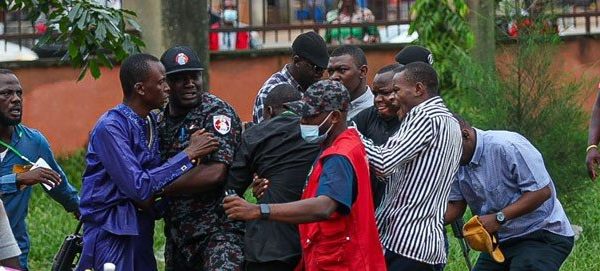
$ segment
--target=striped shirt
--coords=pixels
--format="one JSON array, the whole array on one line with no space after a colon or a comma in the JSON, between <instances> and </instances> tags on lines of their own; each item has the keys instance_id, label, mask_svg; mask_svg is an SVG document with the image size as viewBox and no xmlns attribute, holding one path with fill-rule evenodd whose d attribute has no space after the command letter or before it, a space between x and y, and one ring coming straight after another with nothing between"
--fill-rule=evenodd
<instances>
[{"instance_id":1,"label":"striped shirt","mask_svg":"<svg viewBox=\"0 0 600 271\"><path fill-rule=\"evenodd\" d=\"M438 95L429 99L410 110L403 121L398 132L393 135L383 146L376 146L368 139L364 140L370 164L378 175L392 175L386 187L386 191L381 204L376 211L376 215L382 244L386 249L405 257L429 264L437 264L446 262L443 232L443 219L452 182L457 171L462 150L461 135L459 125Z\"/></svg>"},{"instance_id":2,"label":"striped shirt","mask_svg":"<svg viewBox=\"0 0 600 271\"><path fill-rule=\"evenodd\" d=\"M287 83L298 89L302 95L303 91L299 84L292 76L288 69L286 64L282 70L272 75L263 85L257 94L254 104L253 109L253 123L258 124L263 120L264 110L264 102L266 98L272 89L277 85Z\"/></svg>"}]
</instances>

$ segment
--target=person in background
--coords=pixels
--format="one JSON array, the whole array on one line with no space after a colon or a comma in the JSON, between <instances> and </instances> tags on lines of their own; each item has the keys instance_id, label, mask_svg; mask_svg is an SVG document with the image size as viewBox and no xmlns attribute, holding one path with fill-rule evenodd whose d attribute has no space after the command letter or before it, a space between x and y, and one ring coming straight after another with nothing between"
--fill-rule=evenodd
<instances>
[{"instance_id":1,"label":"person in background","mask_svg":"<svg viewBox=\"0 0 600 271\"><path fill-rule=\"evenodd\" d=\"M360 112L351 120L361 134L366 137L372 140L374 144L379 145L386 143L388 139L399 130L401 122L398 113L400 106L396 98L393 89L392 79L395 73L394 70L400 69L403 65L395 63L381 68L376 74L373 80L374 105ZM378 181L376 174L371 175L374 202L374 207L378 207L385 192L385 184L390 181L388 177Z\"/></svg>"},{"instance_id":2,"label":"person in background","mask_svg":"<svg viewBox=\"0 0 600 271\"><path fill-rule=\"evenodd\" d=\"M434 61L434 57L430 50L421 46L415 45L410 45L405 47L399 52L395 56L395 61L402 65L406 65L413 62L423 62L433 66Z\"/></svg>"},{"instance_id":3,"label":"person in background","mask_svg":"<svg viewBox=\"0 0 600 271\"><path fill-rule=\"evenodd\" d=\"M311 31L299 35L294 41L292 45L292 55L291 62L285 65L282 70L274 74L266 81L258 92L254 102L253 113L253 121L256 125L263 120L264 108L264 101L266 97L276 84L286 83L291 85L298 90L299 93L303 93L309 86L321 79L324 71L327 68L329 57L326 44L322 37L315 32Z\"/></svg>"},{"instance_id":4,"label":"person in background","mask_svg":"<svg viewBox=\"0 0 600 271\"><path fill-rule=\"evenodd\" d=\"M78 210L79 200L76 189L69 183L65 174L56 161L48 142L41 132L21 124L23 109L23 90L19 80L12 70L0 69L0 198L4 204L12 232L22 253L19 257L21 267L27 270L30 245L26 219L28 213L29 201L33 193L32 186L38 184L48 185L51 189L45 188L44 191L54 200L60 203L66 211L72 213L78 218L79 214ZM32 164L42 158L48 167L39 167L32 169Z\"/></svg>"},{"instance_id":5,"label":"person in background","mask_svg":"<svg viewBox=\"0 0 600 271\"><path fill-rule=\"evenodd\" d=\"M326 33L325 39L328 44L336 45L347 44L377 43L379 40L379 33L376 26L361 27L348 27L330 28ZM332 10L327 13L326 18L327 23L332 24L366 23L371 23L375 21L375 18L372 12L368 8L364 8L357 5L356 0L340 0L338 9Z\"/></svg>"},{"instance_id":6,"label":"person in background","mask_svg":"<svg viewBox=\"0 0 600 271\"><path fill-rule=\"evenodd\" d=\"M600 142L600 82L597 88L598 92L596 100L592 111L590 123L589 127L588 146L586 150L586 163L588 174L591 180L595 182L596 176L597 178L596 170L600 162L600 153L598 150L598 145Z\"/></svg>"},{"instance_id":7,"label":"person in background","mask_svg":"<svg viewBox=\"0 0 600 271\"><path fill-rule=\"evenodd\" d=\"M350 93L351 99L351 107L347 116L349 120L366 108L373 106L374 98L371 88L367 84L367 75L368 69L366 57L362 49L353 45L342 45L334 50L331 54L327 69L330 80L338 81L342 83Z\"/></svg>"},{"instance_id":8,"label":"person in background","mask_svg":"<svg viewBox=\"0 0 600 271\"><path fill-rule=\"evenodd\" d=\"M227 28L233 28L244 27L248 26L240 22L239 23L238 12L234 0L224 0L222 13L219 20L210 24L210 29L218 29L223 31L209 33L209 49L212 51L229 51L238 50L255 49L260 47L260 43L258 41L258 33L247 31L227 31Z\"/></svg>"}]
</instances>

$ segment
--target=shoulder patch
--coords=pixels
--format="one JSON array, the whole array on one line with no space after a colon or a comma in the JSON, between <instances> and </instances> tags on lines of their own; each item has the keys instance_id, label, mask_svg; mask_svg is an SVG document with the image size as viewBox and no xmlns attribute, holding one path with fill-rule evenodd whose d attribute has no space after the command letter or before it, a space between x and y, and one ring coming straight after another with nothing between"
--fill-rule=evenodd
<instances>
[{"instance_id":1,"label":"shoulder patch","mask_svg":"<svg viewBox=\"0 0 600 271\"><path fill-rule=\"evenodd\" d=\"M231 118L227 116L223 115L215 115L217 116L213 116L213 125L216 131L223 135L224 135L230 132L231 128Z\"/></svg>"}]
</instances>

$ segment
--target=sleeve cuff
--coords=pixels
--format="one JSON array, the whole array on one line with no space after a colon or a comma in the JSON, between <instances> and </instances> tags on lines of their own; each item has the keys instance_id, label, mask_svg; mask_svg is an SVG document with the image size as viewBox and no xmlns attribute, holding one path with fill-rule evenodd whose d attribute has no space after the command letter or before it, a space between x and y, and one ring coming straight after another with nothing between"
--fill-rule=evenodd
<instances>
[{"instance_id":1,"label":"sleeve cuff","mask_svg":"<svg viewBox=\"0 0 600 271\"><path fill-rule=\"evenodd\" d=\"M550 184L551 182L549 178L540 178L540 180L539 181L532 178L530 178L523 182L519 183L519 189L523 192L534 192L544 188Z\"/></svg>"},{"instance_id":2,"label":"sleeve cuff","mask_svg":"<svg viewBox=\"0 0 600 271\"><path fill-rule=\"evenodd\" d=\"M450 195L448 199L448 201L461 201L466 200L460 195Z\"/></svg>"},{"instance_id":3,"label":"sleeve cuff","mask_svg":"<svg viewBox=\"0 0 600 271\"><path fill-rule=\"evenodd\" d=\"M161 172L165 173L159 177L160 182L156 184L153 188L153 193L156 193L160 191L167 185L177 178L182 175L193 167L193 165L185 152L181 151L176 155L170 158L167 162L169 165Z\"/></svg>"},{"instance_id":4,"label":"sleeve cuff","mask_svg":"<svg viewBox=\"0 0 600 271\"><path fill-rule=\"evenodd\" d=\"M16 181L16 174L12 173L14 174L5 175L0 178L0 192L3 193L12 193L17 192Z\"/></svg>"},{"instance_id":5,"label":"sleeve cuff","mask_svg":"<svg viewBox=\"0 0 600 271\"><path fill-rule=\"evenodd\" d=\"M186 172L194 166L186 153L182 151L177 154L170 159L174 164L178 165L179 169L179 173L182 174Z\"/></svg>"}]
</instances>

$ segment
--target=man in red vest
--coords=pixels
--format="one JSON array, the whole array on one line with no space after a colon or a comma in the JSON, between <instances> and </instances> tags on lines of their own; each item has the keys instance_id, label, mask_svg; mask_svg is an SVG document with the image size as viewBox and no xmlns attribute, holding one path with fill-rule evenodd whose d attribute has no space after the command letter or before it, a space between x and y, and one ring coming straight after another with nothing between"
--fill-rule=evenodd
<instances>
[{"instance_id":1,"label":"man in red vest","mask_svg":"<svg viewBox=\"0 0 600 271\"><path fill-rule=\"evenodd\" d=\"M230 219L243 220L251 220L262 219L288 223L299 224L300 240L303 258L297 269L309 271L316 270L371 270L375 271L386 270L383 254L375 222L368 164L364 147L356 130L347 127L346 117L350 102L350 96L346 88L339 82L328 80L322 80L310 86L301 101L287 103L286 106L301 116L300 127L302 138L308 142L320 143L322 151L311 169L301 200L282 204L251 204L236 196L229 196L224 199L225 211Z\"/></svg>"}]
</instances>

